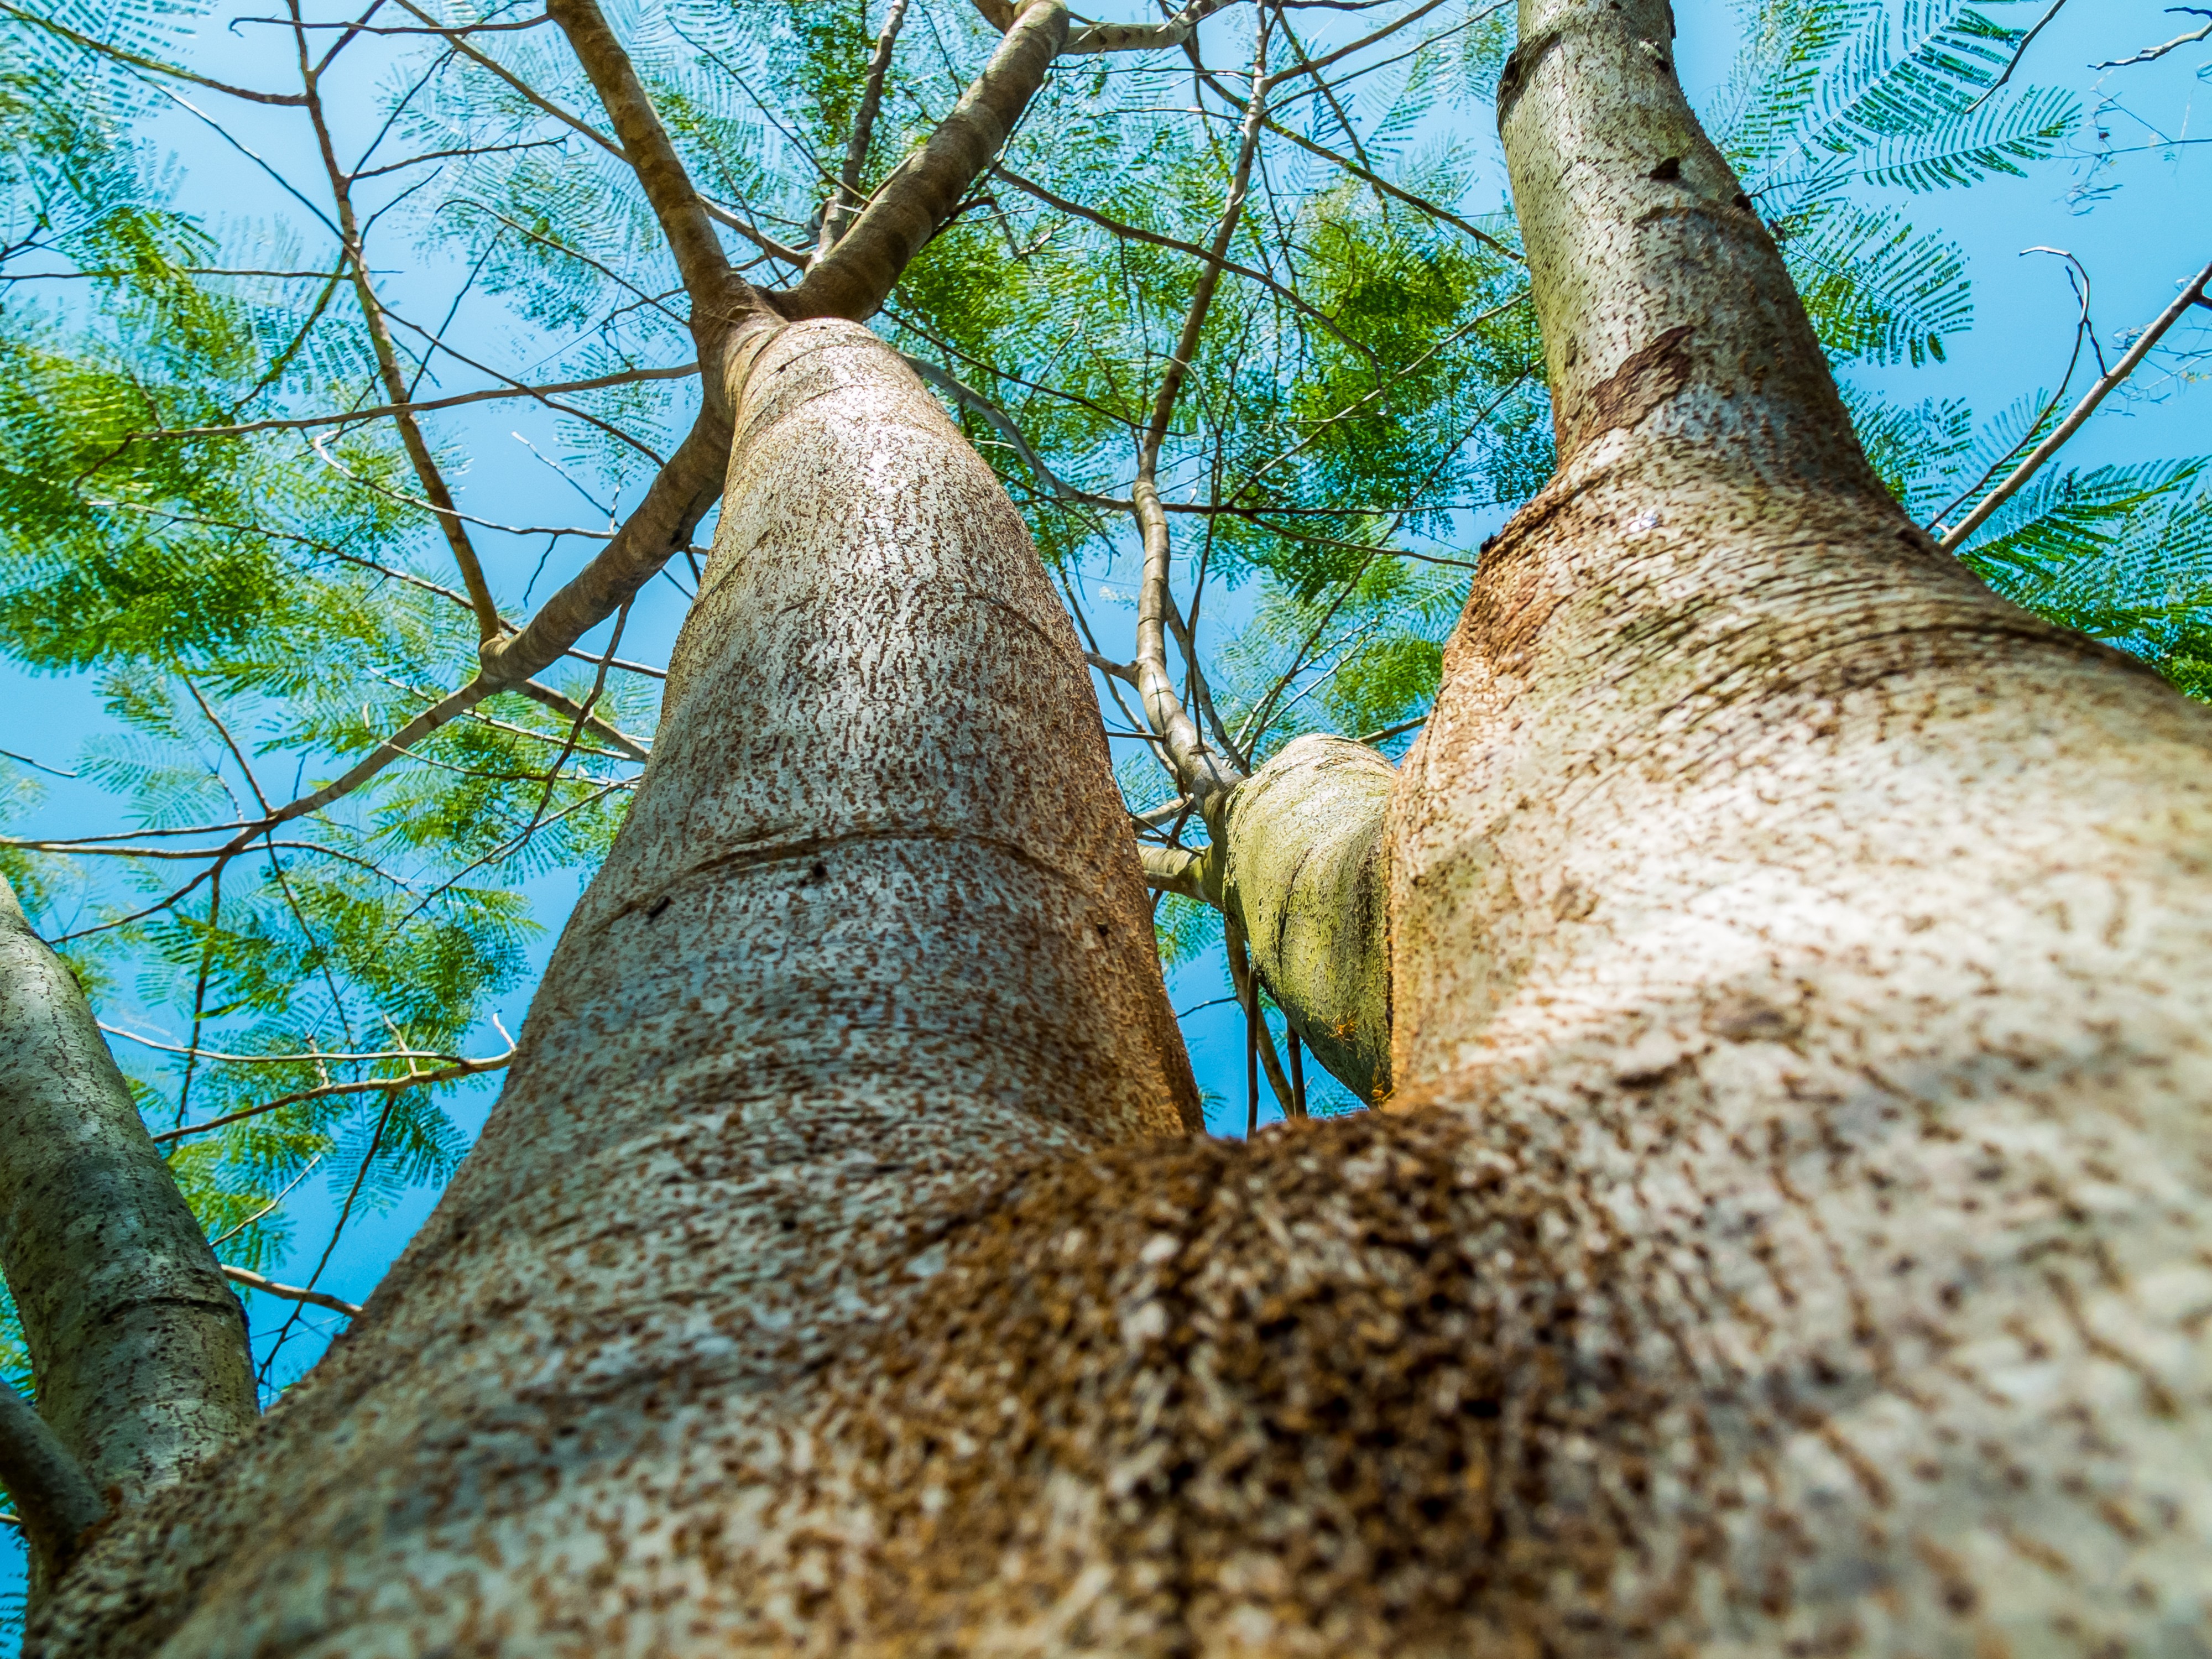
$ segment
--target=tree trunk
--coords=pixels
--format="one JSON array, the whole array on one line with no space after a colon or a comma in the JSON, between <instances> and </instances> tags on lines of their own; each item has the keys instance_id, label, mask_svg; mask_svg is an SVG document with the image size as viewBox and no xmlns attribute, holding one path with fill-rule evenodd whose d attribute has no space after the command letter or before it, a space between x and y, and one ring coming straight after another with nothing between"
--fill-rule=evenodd
<instances>
[{"instance_id":1,"label":"tree trunk","mask_svg":"<svg viewBox=\"0 0 2212 1659\"><path fill-rule=\"evenodd\" d=\"M70 969L31 929L10 887L0 879L0 1263L14 1293L38 1384L40 1413L103 1508L137 1499L183 1476L254 1421L257 1407L242 1308L161 1157ZM33 1554L33 1601L44 1596L50 1567L74 1550L75 1536L43 1540Z\"/></svg>"},{"instance_id":2,"label":"tree trunk","mask_svg":"<svg viewBox=\"0 0 2212 1659\"><path fill-rule=\"evenodd\" d=\"M784 329L732 376L737 444L716 552L672 661L664 720L635 807L548 967L500 1105L437 1211L332 1352L215 1482L155 1509L85 1562L42 1638L46 1652L188 1654L546 1651L676 1653L761 1615L750 1585L721 1578L734 1543L702 1517L763 1526L761 1474L806 1453L786 1437L830 1366L926 1285L959 1197L995 1159L1051 1158L1200 1127L1199 1104L1152 956L1148 914L1077 641L1004 492L893 352L854 325L818 321Z\"/></svg>"},{"instance_id":3,"label":"tree trunk","mask_svg":"<svg viewBox=\"0 0 2212 1659\"><path fill-rule=\"evenodd\" d=\"M1541 1246L1508 1271L1546 1285L1560 1319L1547 1527L1583 1540L1589 1626L1724 1652L2203 1653L2212 1491L2210 1134L2212 717L2131 660L1998 600L1910 523L1870 476L1772 243L1680 95L1664 0L1522 0L1522 37L1501 88L1502 121L1553 382L1561 471L1487 556L1392 811L1395 1061L1402 1104L1442 1108L1471 1123Z\"/></svg>"},{"instance_id":4,"label":"tree trunk","mask_svg":"<svg viewBox=\"0 0 2212 1659\"><path fill-rule=\"evenodd\" d=\"M1563 468L1484 561L1430 726L1394 786L1389 832L1395 1108L1246 1145L1160 1138L1195 1124L1075 647L1002 495L884 349L841 325L788 331L743 375L728 508L636 810L549 969L503 1102L443 1204L345 1340L214 1482L158 1500L76 1568L37 1639L48 1655L932 1654L2201 1656L2205 1650L2212 1148L2205 1125L2212 720L2125 659L1996 600L1906 523L1867 470L1773 247L1674 83L1665 0L1525 0L1502 117L1554 379Z\"/></svg>"}]
</instances>

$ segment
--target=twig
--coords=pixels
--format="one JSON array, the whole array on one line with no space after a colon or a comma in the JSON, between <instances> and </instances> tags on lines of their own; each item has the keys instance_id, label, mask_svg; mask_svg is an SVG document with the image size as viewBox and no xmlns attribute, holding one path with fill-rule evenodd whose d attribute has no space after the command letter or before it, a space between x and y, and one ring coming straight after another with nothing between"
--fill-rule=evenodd
<instances>
[{"instance_id":1,"label":"twig","mask_svg":"<svg viewBox=\"0 0 2212 1659\"><path fill-rule=\"evenodd\" d=\"M220 1270L228 1280L286 1300L322 1307L350 1317L357 1316L362 1312L362 1307L318 1290L281 1284L241 1267L224 1264Z\"/></svg>"},{"instance_id":2,"label":"twig","mask_svg":"<svg viewBox=\"0 0 2212 1659\"><path fill-rule=\"evenodd\" d=\"M211 1119L154 1134L151 1139L159 1145L203 1133L289 1106L322 1098L374 1092L394 1093L501 1069L511 1063L514 1054L510 1053L480 1060L466 1060L436 1071L410 1073L401 1077L319 1085Z\"/></svg>"},{"instance_id":3,"label":"twig","mask_svg":"<svg viewBox=\"0 0 2212 1659\"><path fill-rule=\"evenodd\" d=\"M333 425L349 425L374 419L442 410L486 401L525 398L539 398L574 392L593 390L651 380L689 378L700 373L696 362L675 367L631 370L619 374L550 385L489 388L434 399L385 404L331 415L269 419L227 426L163 428L137 436L167 438L232 435L279 429L297 429Z\"/></svg>"},{"instance_id":4,"label":"twig","mask_svg":"<svg viewBox=\"0 0 2212 1659\"><path fill-rule=\"evenodd\" d=\"M2009 498L2019 491L2084 423L2107 394L2125 380L2167 331L2193 306L2203 300L2208 286L2212 284L2212 264L2208 264L2154 320L2112 370L2100 379L2052 433L2010 475L1989 493L1966 519L1942 535L1939 545L1944 551L1954 551Z\"/></svg>"},{"instance_id":5,"label":"twig","mask_svg":"<svg viewBox=\"0 0 2212 1659\"><path fill-rule=\"evenodd\" d=\"M2154 61L2182 46L2212 36L2212 21L2202 27L2179 36L2161 45L2148 48L2128 58L2091 65L2096 69L2106 69L2128 66ZM2212 13L2201 7L2166 7L2166 12L2212 16Z\"/></svg>"},{"instance_id":6,"label":"twig","mask_svg":"<svg viewBox=\"0 0 2212 1659\"><path fill-rule=\"evenodd\" d=\"M1963 115L1972 115L2009 81L2036 38L2065 5L2068 0L2055 0L2039 20L2028 30L2002 71L1984 92L1966 108Z\"/></svg>"}]
</instances>

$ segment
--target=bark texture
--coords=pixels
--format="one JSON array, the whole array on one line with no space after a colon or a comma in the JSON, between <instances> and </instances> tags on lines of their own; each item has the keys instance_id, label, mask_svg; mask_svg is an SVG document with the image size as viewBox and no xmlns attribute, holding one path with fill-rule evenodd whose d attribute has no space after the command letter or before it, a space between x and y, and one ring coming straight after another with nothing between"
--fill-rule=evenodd
<instances>
[{"instance_id":1,"label":"bark texture","mask_svg":"<svg viewBox=\"0 0 2212 1659\"><path fill-rule=\"evenodd\" d=\"M1463 1120L1532 1228L1505 1275L1533 1274L1555 1310L1540 1533L1576 1544L1581 1585L1553 1599L1563 1651L2202 1655L2212 1641L2205 1563L2212 1540L2212 719L2128 659L2013 609L1936 551L1870 479L1778 256L1674 84L1667 6L1526 0L1501 113L1555 390L1562 471L1487 556L1392 811L1392 918L1399 1097Z\"/></svg>"},{"instance_id":2,"label":"bark texture","mask_svg":"<svg viewBox=\"0 0 2212 1659\"><path fill-rule=\"evenodd\" d=\"M242 1309L146 1129L74 976L28 925L11 889L0 880L0 1262L16 1304L38 1383L40 1413L106 1507L134 1499L178 1479L252 1423L257 1409Z\"/></svg>"},{"instance_id":3,"label":"bark texture","mask_svg":"<svg viewBox=\"0 0 2212 1659\"><path fill-rule=\"evenodd\" d=\"M814 1459L805 1430L823 1373L927 1286L962 1194L992 1160L1053 1158L1196 1127L1199 1106L1153 958L1148 916L1077 641L1004 492L894 352L854 325L823 321L781 333L732 390L738 445L717 548L672 665L665 712L636 806L548 968L501 1101L441 1206L351 1328L218 1478L120 1528L82 1563L33 1650L120 1656L722 1653L788 1629L793 1589L744 1565L784 1535L778 1485Z\"/></svg>"},{"instance_id":4,"label":"bark texture","mask_svg":"<svg viewBox=\"0 0 2212 1659\"><path fill-rule=\"evenodd\" d=\"M1375 750L1345 739L1310 734L1296 739L1235 789L1226 809L1224 905L1242 924L1261 978L1318 1061L1366 1103L1377 1102L1389 1091L1390 998L1388 944L1388 876L1382 830L1395 771Z\"/></svg>"},{"instance_id":5,"label":"bark texture","mask_svg":"<svg viewBox=\"0 0 2212 1659\"><path fill-rule=\"evenodd\" d=\"M2203 1659L2212 1493L2211 720L2132 663L1996 600L1903 520L1865 467L1778 258L1674 84L1664 0L1525 0L1502 117L1556 388L1563 471L1487 556L1388 819L1396 1110L1228 1144L1171 1137L1190 1107L1074 642L989 476L879 344L837 324L780 336L744 387L726 523L635 815L555 958L501 1108L439 1212L343 1342L227 1471L97 1544L48 1614L37 1651L75 1655L1138 1655Z\"/></svg>"}]
</instances>

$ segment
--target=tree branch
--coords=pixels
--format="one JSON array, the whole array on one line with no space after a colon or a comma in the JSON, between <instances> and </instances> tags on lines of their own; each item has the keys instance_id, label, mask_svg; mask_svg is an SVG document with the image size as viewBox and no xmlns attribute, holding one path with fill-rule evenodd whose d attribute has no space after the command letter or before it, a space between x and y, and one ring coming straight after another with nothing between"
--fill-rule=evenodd
<instances>
[{"instance_id":1,"label":"tree branch","mask_svg":"<svg viewBox=\"0 0 2212 1659\"><path fill-rule=\"evenodd\" d=\"M719 499L726 472L732 435L724 397L712 397L679 448L653 479L639 506L583 570L561 588L519 632L486 644L482 653L485 690L474 702L493 690L512 687L545 670L590 629L612 614L690 542L693 530Z\"/></svg>"},{"instance_id":2,"label":"tree branch","mask_svg":"<svg viewBox=\"0 0 2212 1659\"><path fill-rule=\"evenodd\" d=\"M1197 350L1207 313L1222 274L1221 260L1233 238L1247 195L1264 118L1269 81L1264 72L1266 32L1263 20L1251 95L1240 135L1239 149L1222 214L1174 351L1168 363L1140 447L1132 496L1145 550L1136 638L1137 689L1148 724L1162 740L1182 790L1193 797L1201 817L1218 835L1219 817L1229 795L1245 775L1231 755L1217 756L1207 745L1176 691L1166 662L1166 632L1176 606L1171 590L1171 542L1157 484L1158 465L1175 406ZM1176 632L1188 641L1176 615Z\"/></svg>"},{"instance_id":3,"label":"tree branch","mask_svg":"<svg viewBox=\"0 0 2212 1659\"><path fill-rule=\"evenodd\" d=\"M301 94L272 94L216 81L182 68L118 47L83 34L57 21L0 0L0 11L64 39L88 51L145 70L220 92L251 102L279 106L298 106L306 101Z\"/></svg>"},{"instance_id":4,"label":"tree branch","mask_svg":"<svg viewBox=\"0 0 2212 1659\"><path fill-rule=\"evenodd\" d=\"M995 163L989 173L1054 209L1097 225L1113 234L1184 253L1254 283L1274 293L1353 348L1366 354L1368 349L1343 333L1333 318L1266 272L1215 254L1207 248L1117 220L1083 204L1061 197L1041 185Z\"/></svg>"},{"instance_id":5,"label":"tree branch","mask_svg":"<svg viewBox=\"0 0 2212 1659\"><path fill-rule=\"evenodd\" d=\"M387 319L371 279L361 226L352 202L351 180L338 159L321 103L317 71L310 62L305 29L295 29L305 103L337 212L342 246L381 379L392 405L404 410L412 393L400 367ZM496 637L501 626L495 602L472 544L420 426L410 411L395 415L403 447L455 560L483 640Z\"/></svg>"},{"instance_id":6,"label":"tree branch","mask_svg":"<svg viewBox=\"0 0 2212 1659\"><path fill-rule=\"evenodd\" d=\"M970 185L984 171L1038 89L1066 39L1069 24L1064 0L1033 0L1016 17L983 72L919 151L911 154L887 179L835 249L809 270L799 283L772 298L778 310L793 320L824 316L864 320L880 308L907 266L964 198Z\"/></svg>"},{"instance_id":7,"label":"tree branch","mask_svg":"<svg viewBox=\"0 0 2212 1659\"><path fill-rule=\"evenodd\" d=\"M751 307L752 290L734 274L708 214L628 57L594 0L549 0L547 12L562 28L599 95L665 237L693 306L693 333L702 343L701 362L710 362L705 345L723 334L736 311ZM722 390L709 375L709 398L719 398Z\"/></svg>"},{"instance_id":8,"label":"tree branch","mask_svg":"<svg viewBox=\"0 0 2212 1659\"><path fill-rule=\"evenodd\" d=\"M444 36L457 52L495 76L535 107L624 161L629 159L621 145L579 117L550 101L507 67L469 42L462 33L441 26L434 15L408 0L398 0L403 8L430 27L428 31Z\"/></svg>"},{"instance_id":9,"label":"tree branch","mask_svg":"<svg viewBox=\"0 0 2212 1659\"><path fill-rule=\"evenodd\" d=\"M1231 3L1232 0L1194 0L1172 18L1158 24L1093 24L1070 40L1062 51L1067 55L1092 54L1172 48L1186 43L1201 21Z\"/></svg>"},{"instance_id":10,"label":"tree branch","mask_svg":"<svg viewBox=\"0 0 2212 1659\"><path fill-rule=\"evenodd\" d=\"M362 1308L324 1291L277 1283L242 1267L226 1265L222 1269L224 1277L230 1281L292 1302L319 1306L351 1317L359 1316Z\"/></svg>"},{"instance_id":11,"label":"tree branch","mask_svg":"<svg viewBox=\"0 0 2212 1659\"><path fill-rule=\"evenodd\" d=\"M173 1481L252 1423L257 1409L242 1316L198 1224L156 1149L71 971L33 931L9 888L0 882L0 1263L16 1304L39 1383L43 1418L98 1492L119 1488L125 1502Z\"/></svg>"},{"instance_id":12,"label":"tree branch","mask_svg":"<svg viewBox=\"0 0 2212 1659\"><path fill-rule=\"evenodd\" d=\"M599 389L653 380L689 378L699 373L699 364L693 362L671 368L635 369L574 381L538 386L489 388L438 398L397 403L323 416L268 419L234 425L165 428L141 435L167 438L245 434L266 430L311 428L335 425L348 425L387 416L412 415L489 401L525 398L541 399L565 393Z\"/></svg>"},{"instance_id":13,"label":"tree branch","mask_svg":"<svg viewBox=\"0 0 2212 1659\"><path fill-rule=\"evenodd\" d=\"M860 183L872 144L872 131L881 101L884 83L896 39L905 17L908 0L892 0L869 63L862 97L856 112L836 190L825 209L819 240L809 266L827 256L860 208Z\"/></svg>"},{"instance_id":14,"label":"tree branch","mask_svg":"<svg viewBox=\"0 0 2212 1659\"><path fill-rule=\"evenodd\" d=\"M2154 61L2184 46L2212 37L2212 21L2208 21L2204 26L2176 37L2160 45L2148 48L2125 59L2098 64L2093 67L2100 70L2129 66ZM2212 16L2212 13L2197 7L2170 7L2167 11Z\"/></svg>"},{"instance_id":15,"label":"tree branch","mask_svg":"<svg viewBox=\"0 0 2212 1659\"><path fill-rule=\"evenodd\" d=\"M33 1406L4 1380L0 1380L0 1482L6 1486L33 1555L34 1577L44 1585L52 1585L66 1571L85 1532L103 1519L106 1508L81 1465Z\"/></svg>"},{"instance_id":16,"label":"tree branch","mask_svg":"<svg viewBox=\"0 0 2212 1659\"><path fill-rule=\"evenodd\" d=\"M512 1050L506 1054L481 1060L465 1060L438 1070L390 1078L323 1085L243 1109L204 1121L185 1125L153 1135L151 1139L158 1146L221 1128L284 1107L324 1098L368 1093L394 1093L499 1070L512 1063Z\"/></svg>"},{"instance_id":17,"label":"tree branch","mask_svg":"<svg viewBox=\"0 0 2212 1659\"><path fill-rule=\"evenodd\" d=\"M2158 342L2190 308L2203 299L2212 282L2212 264L2206 266L2146 330L2119 362L2097 382L2054 430L1956 526L1944 532L1938 544L1944 551L1954 551L2011 496L2018 492L2072 436L2112 391L2126 380Z\"/></svg>"}]
</instances>

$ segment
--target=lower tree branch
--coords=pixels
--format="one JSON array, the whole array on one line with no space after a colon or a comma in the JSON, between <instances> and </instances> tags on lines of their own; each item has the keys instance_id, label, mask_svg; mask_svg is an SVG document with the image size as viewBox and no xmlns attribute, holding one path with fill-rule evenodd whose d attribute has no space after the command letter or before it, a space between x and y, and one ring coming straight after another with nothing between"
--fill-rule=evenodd
<instances>
[{"instance_id":1,"label":"lower tree branch","mask_svg":"<svg viewBox=\"0 0 2212 1659\"><path fill-rule=\"evenodd\" d=\"M34 1577L50 1585L64 1572L84 1533L104 1517L105 1508L82 1468L32 1405L4 1381L0 1381L0 1477L15 1504L15 1515L32 1552Z\"/></svg>"}]
</instances>

